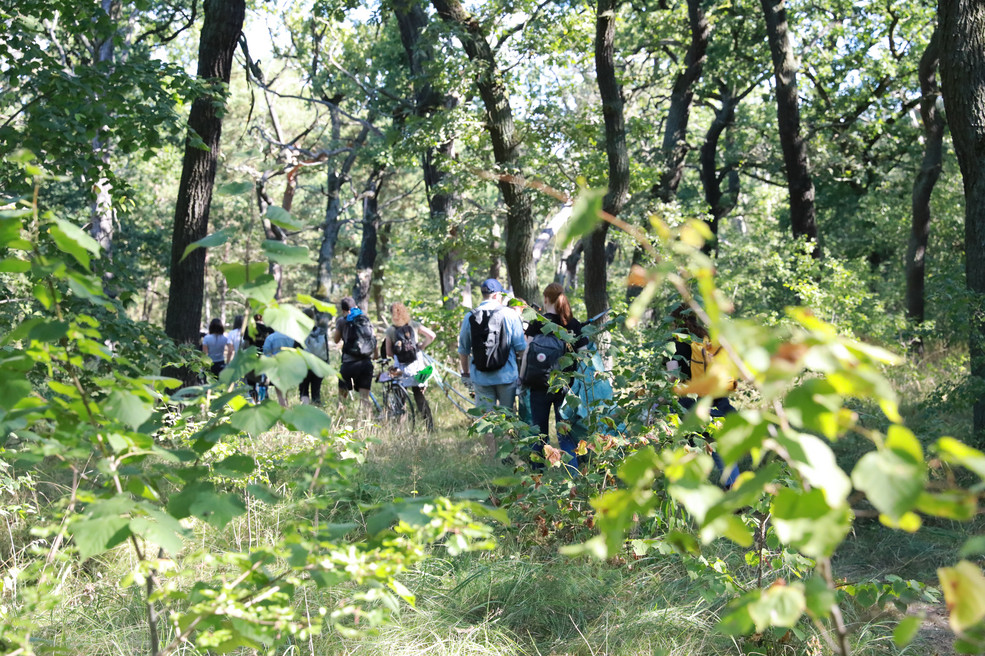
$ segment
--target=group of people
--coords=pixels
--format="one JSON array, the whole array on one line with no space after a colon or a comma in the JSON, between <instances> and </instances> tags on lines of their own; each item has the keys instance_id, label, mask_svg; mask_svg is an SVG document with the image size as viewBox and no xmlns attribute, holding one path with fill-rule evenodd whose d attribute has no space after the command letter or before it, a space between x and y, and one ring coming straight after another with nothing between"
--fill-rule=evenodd
<instances>
[{"instance_id":1,"label":"group of people","mask_svg":"<svg viewBox=\"0 0 985 656\"><path fill-rule=\"evenodd\" d=\"M540 457L532 459L535 469L543 466L543 456L553 414L559 448L567 454L569 466L578 463L577 443L561 420L561 409L576 369L576 358L564 358L589 346L584 323L575 318L563 286L553 282L544 288L537 318L524 325L521 314L526 305L505 305L506 291L498 279L490 278L480 284L482 302L463 317L458 333L457 348L461 375L473 391L477 406L483 409L503 408L514 412L520 388L529 394L529 418L541 436L533 449ZM329 324L328 315L308 312L316 323L303 348L327 362L332 341L341 352L338 386L340 401L345 401L354 390L363 408L370 410L370 392L374 376L374 362L381 354L372 323L350 296L340 300L335 324ZM391 304L391 322L384 332L382 352L391 369L413 393L415 402L428 430L433 430L433 417L422 385L406 373L423 358L423 351L435 340L436 332L412 319L404 303ZM211 370L216 376L243 345L256 345L266 356L273 356L286 347L302 348L290 336L267 328L258 315L251 335L244 333L242 316L237 316L230 334L225 335L221 320L213 319L201 346L212 362ZM673 315L684 338L675 338L675 356L666 363L667 370L685 381L698 375L709 355L707 333L683 305ZM322 378L310 370L298 388L302 403L321 403ZM734 411L726 396L713 400L713 415L722 416ZM496 442L490 434L487 438L487 448L495 455ZM681 405L688 410L696 401L683 395ZM278 402L285 404L283 392L277 389Z\"/></svg>"}]
</instances>

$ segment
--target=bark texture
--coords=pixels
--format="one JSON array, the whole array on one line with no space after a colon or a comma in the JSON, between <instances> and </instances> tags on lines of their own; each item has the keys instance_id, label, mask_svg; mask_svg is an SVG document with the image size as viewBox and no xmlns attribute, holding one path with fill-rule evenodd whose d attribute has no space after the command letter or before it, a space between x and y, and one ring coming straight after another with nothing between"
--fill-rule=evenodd
<instances>
[{"instance_id":1,"label":"bark texture","mask_svg":"<svg viewBox=\"0 0 985 656\"><path fill-rule=\"evenodd\" d=\"M222 128L225 86L230 79L232 61L245 16L245 0L206 0L199 49L198 76L214 85L212 93L198 98L193 103L189 118L189 135L186 139L179 190L176 204L172 243L169 299L164 326L168 335L179 343L194 343L199 338L204 290L205 249L197 249L182 261L182 255L189 244L206 236ZM197 135L208 149L204 150L194 143L192 134Z\"/></svg>"},{"instance_id":2,"label":"bark texture","mask_svg":"<svg viewBox=\"0 0 985 656\"><path fill-rule=\"evenodd\" d=\"M608 164L608 190L603 202L603 210L614 216L618 215L627 199L629 186L629 163L623 107L624 101L621 87L616 76L614 57L615 19L619 0L597 0L595 52L596 77L601 98L606 137L605 141ZM584 297L588 317L594 317L609 308L607 284L608 261L606 245L609 222L602 222L584 240Z\"/></svg>"},{"instance_id":3,"label":"bark texture","mask_svg":"<svg viewBox=\"0 0 985 656\"><path fill-rule=\"evenodd\" d=\"M112 200L112 185L104 172L109 169L112 152L112 144L107 138L97 135L92 142L92 148L103 164L105 170L98 173L98 179L94 181L92 186L93 198L91 205L91 215L90 234L99 244L108 258L112 258L112 245L115 231L116 215ZM111 73L115 58L115 42L117 30L103 36L102 40L94 44L94 60L97 66L104 66L107 77ZM100 6L114 25L120 20L121 5L119 0L101 0Z\"/></svg>"},{"instance_id":4,"label":"bark texture","mask_svg":"<svg viewBox=\"0 0 985 656\"><path fill-rule=\"evenodd\" d=\"M778 131L786 173L790 203L791 228L794 239L805 239L814 242L813 255L818 258L815 196L811 167L807 151L807 145L801 131L797 79L797 64L790 38L784 0L761 0L766 24L775 80L778 126Z\"/></svg>"},{"instance_id":5,"label":"bark texture","mask_svg":"<svg viewBox=\"0 0 985 656\"><path fill-rule=\"evenodd\" d=\"M501 175L499 186L507 207L505 260L510 281L516 295L528 301L537 299L539 292L535 266L531 257L535 236L535 231L530 194L526 190L520 166L520 139L516 130L507 90L496 64L495 56L477 19L466 11L458 0L432 0L433 6L443 20L457 29L457 34L470 60L476 68L476 85L486 110L486 127L492 143L495 161Z\"/></svg>"},{"instance_id":6,"label":"bark texture","mask_svg":"<svg viewBox=\"0 0 985 656\"><path fill-rule=\"evenodd\" d=\"M937 103L940 93L936 77L939 60L939 29L936 29L921 59L918 71L921 90L920 110L924 134L924 152L919 171L914 182L912 193L912 206L911 229L906 257L906 304L908 317L916 324L925 321L925 257L929 238L931 219L931 195L942 171L944 128L944 121L937 109Z\"/></svg>"},{"instance_id":7,"label":"bark texture","mask_svg":"<svg viewBox=\"0 0 985 656\"><path fill-rule=\"evenodd\" d=\"M735 166L727 163L720 171L717 164L717 155L723 135L734 121L736 109L741 99L729 88L723 84L721 90L721 102L707 131L699 156L701 181L710 216L707 222L714 238L703 246L706 253L718 250L718 234L720 221L734 209L738 199L740 180ZM727 181L727 188L723 191L722 182Z\"/></svg>"},{"instance_id":8,"label":"bark texture","mask_svg":"<svg viewBox=\"0 0 985 656\"><path fill-rule=\"evenodd\" d=\"M939 0L938 21L941 43L947 46L940 49L940 72L948 125L962 174L965 197L965 254L966 282L971 298L969 310L969 332L970 368L972 376L980 380L985 379L985 4L978 0ZM985 395L980 394L974 408L974 447L985 447Z\"/></svg>"},{"instance_id":9,"label":"bark texture","mask_svg":"<svg viewBox=\"0 0 985 656\"><path fill-rule=\"evenodd\" d=\"M456 159L454 139L449 139L435 147L427 148L422 159L422 166L432 224L441 228L451 244L437 257L437 263L442 296L445 309L453 309L459 305L459 297L465 302L466 295L471 296L465 265L455 241L458 235L455 220L457 198L449 187L446 173L441 167L441 161ZM428 17L421 2L417 0L399 0L393 4L393 11L398 23L401 39L415 86L415 114L420 117L430 116L442 109L454 109L458 100L452 96L442 96L427 78L424 63L434 57L433 49L422 43L422 34L428 23Z\"/></svg>"},{"instance_id":10,"label":"bark texture","mask_svg":"<svg viewBox=\"0 0 985 656\"><path fill-rule=\"evenodd\" d=\"M356 264L356 275L352 290L352 296L361 310L367 313L378 251L378 235L380 224L379 205L378 201L383 180L384 168L376 167L370 174L365 184L362 196L362 236Z\"/></svg>"}]
</instances>

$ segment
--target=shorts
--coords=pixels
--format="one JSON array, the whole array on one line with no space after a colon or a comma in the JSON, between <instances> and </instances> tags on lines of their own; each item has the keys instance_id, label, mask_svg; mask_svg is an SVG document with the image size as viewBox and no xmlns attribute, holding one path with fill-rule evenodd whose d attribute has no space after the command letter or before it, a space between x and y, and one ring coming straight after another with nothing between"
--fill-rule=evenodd
<instances>
[{"instance_id":1,"label":"shorts","mask_svg":"<svg viewBox=\"0 0 985 656\"><path fill-rule=\"evenodd\" d=\"M373 362L369 359L362 359L354 361L342 363L340 370L340 377L338 385L339 389L348 391L354 389L358 390L371 388L373 376Z\"/></svg>"}]
</instances>

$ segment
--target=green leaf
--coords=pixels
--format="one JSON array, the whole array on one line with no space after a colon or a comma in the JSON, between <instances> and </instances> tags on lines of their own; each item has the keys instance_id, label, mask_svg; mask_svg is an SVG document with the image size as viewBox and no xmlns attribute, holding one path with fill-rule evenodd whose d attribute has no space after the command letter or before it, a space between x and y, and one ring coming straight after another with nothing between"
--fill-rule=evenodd
<instances>
[{"instance_id":1,"label":"green leaf","mask_svg":"<svg viewBox=\"0 0 985 656\"><path fill-rule=\"evenodd\" d=\"M791 464L811 486L823 489L828 503L832 507L840 506L848 497L852 488L850 479L838 465L833 452L825 442L816 436L790 431L782 431L775 440L786 450Z\"/></svg>"},{"instance_id":2,"label":"green leaf","mask_svg":"<svg viewBox=\"0 0 985 656\"><path fill-rule=\"evenodd\" d=\"M259 363L259 355L256 346L248 346L250 347L241 348L236 352L233 358L220 373L219 380L225 385L241 379L258 367Z\"/></svg>"},{"instance_id":3,"label":"green leaf","mask_svg":"<svg viewBox=\"0 0 985 656\"><path fill-rule=\"evenodd\" d=\"M770 627L782 627L789 628L794 626L806 609L806 600L803 590L798 586L791 586L775 584L764 591L759 599L749 604L748 611L757 631L761 632Z\"/></svg>"},{"instance_id":4,"label":"green leaf","mask_svg":"<svg viewBox=\"0 0 985 656\"><path fill-rule=\"evenodd\" d=\"M267 273L263 273L251 281L244 284L239 290L246 298L256 300L261 304L266 305L274 301L277 291L277 284L273 276Z\"/></svg>"},{"instance_id":5,"label":"green leaf","mask_svg":"<svg viewBox=\"0 0 985 656\"><path fill-rule=\"evenodd\" d=\"M336 379L337 370L327 362L322 360L317 356L302 348L299 352L304 359L309 370L317 376L323 378Z\"/></svg>"},{"instance_id":6,"label":"green leaf","mask_svg":"<svg viewBox=\"0 0 985 656\"><path fill-rule=\"evenodd\" d=\"M809 556L817 558L830 556L847 535L851 527L852 514L847 505L836 507L829 506L823 491L818 489L802 492L787 488L781 488L775 496L771 508L776 535L783 543L791 545Z\"/></svg>"},{"instance_id":7,"label":"green leaf","mask_svg":"<svg viewBox=\"0 0 985 656\"><path fill-rule=\"evenodd\" d=\"M896 646L900 648L906 647L915 638L921 627L923 618L916 616L908 616L901 620L897 625L893 632L893 640Z\"/></svg>"},{"instance_id":8,"label":"green leaf","mask_svg":"<svg viewBox=\"0 0 985 656\"><path fill-rule=\"evenodd\" d=\"M966 560L962 560L952 568L939 568L938 573L941 588L950 614L949 618L950 626L955 633L960 634L985 618L985 578L978 566Z\"/></svg>"},{"instance_id":9,"label":"green leaf","mask_svg":"<svg viewBox=\"0 0 985 656\"><path fill-rule=\"evenodd\" d=\"M0 373L0 409L7 410L11 409L22 399L30 395L32 391L32 387L29 381L11 376L9 376L9 371L5 370Z\"/></svg>"},{"instance_id":10,"label":"green leaf","mask_svg":"<svg viewBox=\"0 0 985 656\"><path fill-rule=\"evenodd\" d=\"M170 498L167 507L169 513L176 519L182 519L191 516L195 516L220 529L227 524L234 518L246 512L245 504L240 498L232 494L217 494L212 483L197 481L187 486L178 493Z\"/></svg>"},{"instance_id":11,"label":"green leaf","mask_svg":"<svg viewBox=\"0 0 985 656\"><path fill-rule=\"evenodd\" d=\"M299 405L291 408L284 414L282 419L284 423L298 430L314 436L323 436L332 433L333 421L323 410L311 405Z\"/></svg>"},{"instance_id":12,"label":"green leaf","mask_svg":"<svg viewBox=\"0 0 985 656\"><path fill-rule=\"evenodd\" d=\"M239 182L232 182L221 185L216 192L218 195L227 196L233 196L242 195L250 192L255 189L255 184L252 182L241 181Z\"/></svg>"},{"instance_id":13,"label":"green leaf","mask_svg":"<svg viewBox=\"0 0 985 656\"><path fill-rule=\"evenodd\" d=\"M325 302L306 294L298 294L296 298L297 302L313 306L318 312L326 313L332 316L335 316L337 310L335 305L329 302Z\"/></svg>"},{"instance_id":14,"label":"green leaf","mask_svg":"<svg viewBox=\"0 0 985 656\"><path fill-rule=\"evenodd\" d=\"M21 234L22 224L18 216L0 216L0 247L4 247L10 242L19 238ZM30 210L26 210L26 214L30 216ZM25 210L17 210L18 213L23 213Z\"/></svg>"},{"instance_id":15,"label":"green leaf","mask_svg":"<svg viewBox=\"0 0 985 656\"><path fill-rule=\"evenodd\" d=\"M571 216L558 233L558 243L564 246L581 237L591 232L602 219L601 215L604 197L606 192L604 189L583 189L574 202Z\"/></svg>"},{"instance_id":16,"label":"green leaf","mask_svg":"<svg viewBox=\"0 0 985 656\"><path fill-rule=\"evenodd\" d=\"M268 270L268 265L264 262L251 262L248 267L243 263L236 262L232 263L223 263L218 266L226 280L227 284L230 289L235 289L240 287L248 281L254 281Z\"/></svg>"},{"instance_id":17,"label":"green leaf","mask_svg":"<svg viewBox=\"0 0 985 656\"><path fill-rule=\"evenodd\" d=\"M935 447L942 460L949 464L965 467L985 480L985 453L966 445L952 437L942 437L937 442Z\"/></svg>"},{"instance_id":18,"label":"green leaf","mask_svg":"<svg viewBox=\"0 0 985 656\"><path fill-rule=\"evenodd\" d=\"M265 214L271 223L285 229L292 230L297 230L303 228L304 224L292 216L290 212L281 207L272 205L267 208Z\"/></svg>"},{"instance_id":19,"label":"green leaf","mask_svg":"<svg viewBox=\"0 0 985 656\"><path fill-rule=\"evenodd\" d=\"M80 559L84 560L104 552L123 542L130 536L129 519L125 517L111 515L98 517L74 522L69 526L69 531L76 543Z\"/></svg>"},{"instance_id":20,"label":"green leaf","mask_svg":"<svg viewBox=\"0 0 985 656\"><path fill-rule=\"evenodd\" d=\"M146 508L147 517L137 517L129 521L129 529L135 534L161 547L173 556L180 552L184 545L183 536L190 534L189 530L185 529L175 518L167 514L151 508Z\"/></svg>"},{"instance_id":21,"label":"green leaf","mask_svg":"<svg viewBox=\"0 0 985 656\"><path fill-rule=\"evenodd\" d=\"M179 262L183 261L189 254L199 248L208 248L218 246L227 242L229 238L229 233L226 229L222 229L214 233L192 243L187 246L180 259Z\"/></svg>"},{"instance_id":22,"label":"green leaf","mask_svg":"<svg viewBox=\"0 0 985 656\"><path fill-rule=\"evenodd\" d=\"M136 395L119 389L113 389L103 406L106 415L136 429L149 419L153 413L151 405Z\"/></svg>"},{"instance_id":23,"label":"green leaf","mask_svg":"<svg viewBox=\"0 0 985 656\"><path fill-rule=\"evenodd\" d=\"M49 232L59 250L71 255L84 267L88 270L90 263L89 252L98 257L100 250L99 244L89 235L77 226L67 221L60 219L55 219L49 227Z\"/></svg>"},{"instance_id":24,"label":"green leaf","mask_svg":"<svg viewBox=\"0 0 985 656\"><path fill-rule=\"evenodd\" d=\"M280 305L276 307L268 307L263 314L264 323L275 330L289 336L297 342L303 344L305 339L314 327L314 322L295 306L289 305Z\"/></svg>"},{"instance_id":25,"label":"green leaf","mask_svg":"<svg viewBox=\"0 0 985 656\"><path fill-rule=\"evenodd\" d=\"M297 387L307 375L308 367L305 359L297 349L284 349L272 357L264 357L260 363L259 371L269 377L272 384L278 389L287 390Z\"/></svg>"},{"instance_id":26,"label":"green leaf","mask_svg":"<svg viewBox=\"0 0 985 656\"><path fill-rule=\"evenodd\" d=\"M268 399L259 404L241 409L232 415L229 423L236 428L256 437L273 427L284 412L283 408L274 401Z\"/></svg>"},{"instance_id":27,"label":"green leaf","mask_svg":"<svg viewBox=\"0 0 985 656\"><path fill-rule=\"evenodd\" d=\"M214 470L218 475L234 478L238 478L253 473L256 468L256 460L251 456L243 454L232 454L214 465Z\"/></svg>"},{"instance_id":28,"label":"green leaf","mask_svg":"<svg viewBox=\"0 0 985 656\"><path fill-rule=\"evenodd\" d=\"M269 259L284 265L302 265L311 263L310 254L308 248L304 246L291 246L282 242L273 240L265 240L262 244L263 251Z\"/></svg>"},{"instance_id":29,"label":"green leaf","mask_svg":"<svg viewBox=\"0 0 985 656\"><path fill-rule=\"evenodd\" d=\"M852 473L852 480L856 488L863 491L876 508L891 519L897 521L914 507L924 489L927 474L924 462L915 460L909 446L904 443L902 449L883 448L877 451L868 453L859 460Z\"/></svg>"}]
</instances>

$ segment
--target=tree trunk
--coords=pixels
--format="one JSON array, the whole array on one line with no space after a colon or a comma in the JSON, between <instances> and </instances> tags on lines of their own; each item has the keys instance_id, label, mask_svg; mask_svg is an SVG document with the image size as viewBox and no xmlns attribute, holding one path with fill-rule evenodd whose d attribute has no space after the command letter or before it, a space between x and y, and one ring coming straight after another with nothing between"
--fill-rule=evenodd
<instances>
[{"instance_id":1,"label":"tree trunk","mask_svg":"<svg viewBox=\"0 0 985 656\"><path fill-rule=\"evenodd\" d=\"M921 91L920 111L924 130L924 152L920 169L915 179L912 194L912 213L911 230L906 257L906 297L907 315L913 323L922 323L925 319L925 256L928 243L931 218L931 195L942 171L943 153L944 122L935 105L940 94L936 78L936 73L939 61L939 29L935 29L923 55L918 69Z\"/></svg>"},{"instance_id":2,"label":"tree trunk","mask_svg":"<svg viewBox=\"0 0 985 656\"><path fill-rule=\"evenodd\" d=\"M266 214L267 210L273 203L266 191L265 180L261 178L256 184L257 203L260 215L261 224L263 229L264 239L268 240L286 242L286 235L282 229L270 221ZM283 266L278 262L271 260L268 266L268 272L274 279L276 284L275 299L279 300L281 295L283 278ZM293 186L290 176L285 191L283 209L290 211L290 205L293 198Z\"/></svg>"},{"instance_id":3,"label":"tree trunk","mask_svg":"<svg viewBox=\"0 0 985 656\"><path fill-rule=\"evenodd\" d=\"M199 49L198 76L214 85L212 93L198 98L193 103L189 118L189 135L186 139L182 170L175 212L171 257L171 277L165 328L168 335L179 343L195 343L199 337L204 289L205 249L197 249L182 260L185 249L189 244L206 236L220 141L224 103L224 85L229 83L233 56L242 27L245 14L245 0L206 0ZM208 150L201 148L193 141L192 133L202 140Z\"/></svg>"},{"instance_id":4,"label":"tree trunk","mask_svg":"<svg viewBox=\"0 0 985 656\"><path fill-rule=\"evenodd\" d=\"M494 54L477 19L465 11L458 0L432 0L433 6L444 21L458 28L457 35L469 58L479 69L476 75L476 84L487 113L487 129L491 139L495 160L500 173L504 174L499 181L499 186L508 209L506 224L506 263L509 277L516 295L526 300L536 299L539 292L535 266L531 256L535 234L531 198L527 191L520 167L520 138L516 131L512 112L502 75L496 65Z\"/></svg>"},{"instance_id":5,"label":"tree trunk","mask_svg":"<svg viewBox=\"0 0 985 656\"><path fill-rule=\"evenodd\" d=\"M624 103L621 87L616 76L614 58L615 16L619 0L598 0L595 47L596 74L602 105L606 139L606 150L608 162L608 189L603 201L603 210L614 216L618 215L626 201L629 185L629 163L623 107ZM588 317L594 317L609 308L607 281L608 263L606 241L609 223L603 221L584 240L585 273L584 278L584 298Z\"/></svg>"},{"instance_id":6,"label":"tree trunk","mask_svg":"<svg viewBox=\"0 0 985 656\"><path fill-rule=\"evenodd\" d=\"M368 306L373 277L378 250L378 241L377 237L380 225L380 218L378 208L378 198L382 185L384 168L378 167L373 170L367 180L362 196L363 211L362 224L362 237L356 265L356 274L352 292L352 297L363 312L368 312Z\"/></svg>"},{"instance_id":7,"label":"tree trunk","mask_svg":"<svg viewBox=\"0 0 985 656\"><path fill-rule=\"evenodd\" d=\"M488 274L488 278L500 279L502 272L502 264L503 260L500 254L502 245L501 241L502 237L502 227L493 215L489 244L490 258Z\"/></svg>"},{"instance_id":8,"label":"tree trunk","mask_svg":"<svg viewBox=\"0 0 985 656\"><path fill-rule=\"evenodd\" d=\"M316 283L315 298L327 299L332 295L333 276L333 261L342 225L340 217L342 208L341 195L342 187L350 172L359 150L369 134L368 121L363 126L357 137L351 143L351 149L339 169L329 168L325 192L328 198L326 205L325 218L322 228L322 241L319 254ZM340 142L340 121L338 110L332 108L333 142Z\"/></svg>"},{"instance_id":9,"label":"tree trunk","mask_svg":"<svg viewBox=\"0 0 985 656\"><path fill-rule=\"evenodd\" d=\"M978 0L940 0L938 21L941 43L948 46L940 48L940 71L948 124L962 174L965 197L965 255L966 283L971 296L969 312L969 343L971 375L980 381L985 379L985 4ZM980 395L974 407L974 426L973 445L979 448L985 447L985 396Z\"/></svg>"},{"instance_id":10,"label":"tree trunk","mask_svg":"<svg viewBox=\"0 0 985 656\"><path fill-rule=\"evenodd\" d=\"M379 251L374 264L372 291L373 300L376 308L377 318L380 323L385 325L389 323L390 317L386 310L386 300L384 291L385 285L385 268L390 256L390 250L389 246L392 224L384 223L379 231L378 236Z\"/></svg>"},{"instance_id":11,"label":"tree trunk","mask_svg":"<svg viewBox=\"0 0 985 656\"><path fill-rule=\"evenodd\" d=\"M726 164L725 169L720 172L717 166L716 157L722 135L732 125L739 99L732 90L723 84L721 91L721 105L717 110L714 118L706 133L705 139L701 147L699 157L701 178L705 199L709 207L710 217L707 221L713 237L702 249L709 254L714 250L717 256L719 223L736 205L739 188L739 176L733 165ZM728 193L723 193L722 184L723 177L728 177L729 181Z\"/></svg>"},{"instance_id":12,"label":"tree trunk","mask_svg":"<svg viewBox=\"0 0 985 656\"><path fill-rule=\"evenodd\" d=\"M424 62L434 57L433 48L421 45L421 36L428 23L427 15L422 4L416 0L399 0L393 3L393 10L398 23L401 38L415 85L415 113L420 117L430 116L441 108L452 109L457 105L457 99L452 96L441 97L430 82L424 78ZM439 159L455 159L454 140L450 139L436 147L428 148L423 156L422 165L432 225L453 240L458 236L454 218L457 200L453 191L447 189L446 173L438 164ZM444 308L449 310L459 306L456 290L463 282L464 263L456 245L452 244L437 259L438 272Z\"/></svg>"},{"instance_id":13,"label":"tree trunk","mask_svg":"<svg viewBox=\"0 0 985 656\"><path fill-rule=\"evenodd\" d=\"M711 29L701 5L703 0L687 0L688 16L691 38L684 60L684 66L675 79L667 115L661 150L663 169L658 183L652 187L651 192L661 203L670 203L675 199L683 174L688 149L687 134L695 87L702 76ZM642 247L636 246L633 253L631 268L644 266L646 258ZM627 286L627 300L632 301L643 289L631 282ZM644 223L643 228L648 229L649 225Z\"/></svg>"},{"instance_id":14,"label":"tree trunk","mask_svg":"<svg viewBox=\"0 0 985 656\"><path fill-rule=\"evenodd\" d=\"M820 251L817 246L815 192L806 143L801 133L799 105L796 72L797 64L789 34L784 0L760 0L764 13L775 78L778 125L778 129L788 185L792 234L795 239L804 239L813 242L813 256L820 257Z\"/></svg>"},{"instance_id":15,"label":"tree trunk","mask_svg":"<svg viewBox=\"0 0 985 656\"><path fill-rule=\"evenodd\" d=\"M103 164L105 170L97 172L98 178L91 186L94 196L91 206L91 215L90 234L101 247L107 258L111 260L116 217L111 194L112 186L105 173L109 168L112 150L112 145L108 138L98 135L92 139L92 148ZM94 45L94 60L97 65L105 64L108 68L106 72L108 77L115 58L115 39L118 31L114 30ZM120 17L121 5L119 0L101 0L101 8L115 25Z\"/></svg>"}]
</instances>

